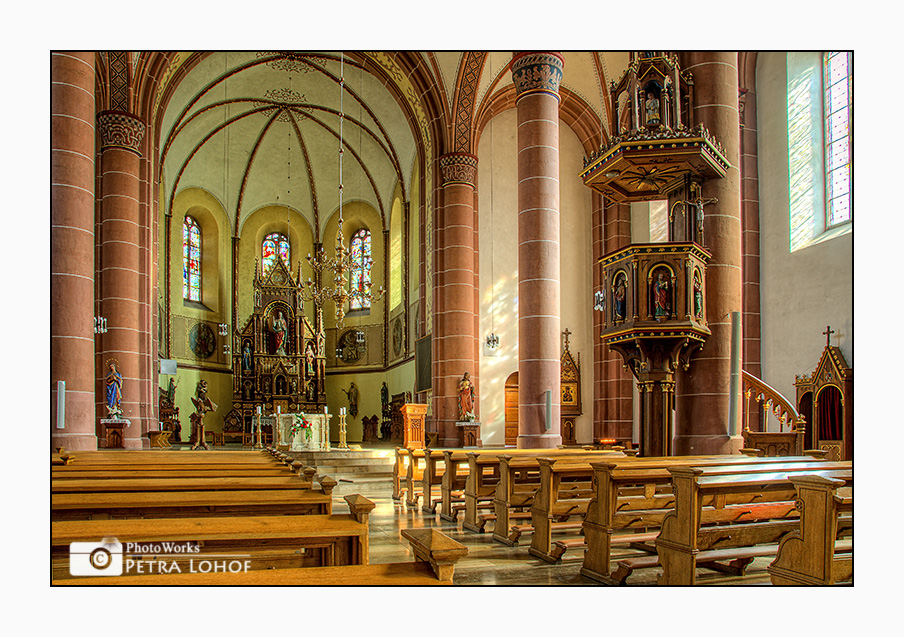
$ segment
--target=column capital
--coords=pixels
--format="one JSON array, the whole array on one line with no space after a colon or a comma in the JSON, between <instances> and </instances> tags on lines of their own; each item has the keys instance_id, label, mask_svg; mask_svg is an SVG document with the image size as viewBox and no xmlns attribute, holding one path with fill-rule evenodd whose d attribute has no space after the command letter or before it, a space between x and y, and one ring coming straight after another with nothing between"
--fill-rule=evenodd
<instances>
[{"instance_id":1,"label":"column capital","mask_svg":"<svg viewBox=\"0 0 904 637\"><path fill-rule=\"evenodd\" d=\"M464 184L474 187L476 184L477 166L478 158L474 155L466 153L452 153L441 156L439 159L442 181L442 186L455 183Z\"/></svg>"},{"instance_id":2,"label":"column capital","mask_svg":"<svg viewBox=\"0 0 904 637\"><path fill-rule=\"evenodd\" d=\"M120 111L105 111L98 114L97 118L101 139L101 151L111 148L120 148L132 151L140 155L140 145L147 126L134 115Z\"/></svg>"},{"instance_id":3,"label":"column capital","mask_svg":"<svg viewBox=\"0 0 904 637\"><path fill-rule=\"evenodd\" d=\"M559 99L558 91L563 74L564 60L561 54L552 52L520 52L513 56L510 66L516 91L516 100L527 94L539 92L548 93Z\"/></svg>"}]
</instances>

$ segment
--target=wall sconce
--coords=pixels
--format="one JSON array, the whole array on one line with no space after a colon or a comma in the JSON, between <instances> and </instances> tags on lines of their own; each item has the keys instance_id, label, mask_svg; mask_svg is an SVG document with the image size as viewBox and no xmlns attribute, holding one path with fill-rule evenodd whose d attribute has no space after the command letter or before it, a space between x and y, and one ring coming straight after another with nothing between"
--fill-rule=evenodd
<instances>
[{"instance_id":1,"label":"wall sconce","mask_svg":"<svg viewBox=\"0 0 904 637\"><path fill-rule=\"evenodd\" d=\"M603 291L596 291L594 294L594 305L593 309L597 311L605 311L605 296Z\"/></svg>"},{"instance_id":2,"label":"wall sconce","mask_svg":"<svg viewBox=\"0 0 904 637\"><path fill-rule=\"evenodd\" d=\"M356 331L355 336L356 341L359 345L363 345L365 342L365 335L363 331L360 330Z\"/></svg>"},{"instance_id":3,"label":"wall sconce","mask_svg":"<svg viewBox=\"0 0 904 637\"><path fill-rule=\"evenodd\" d=\"M99 316L94 316L94 334L102 334L107 333L107 319Z\"/></svg>"},{"instance_id":4,"label":"wall sconce","mask_svg":"<svg viewBox=\"0 0 904 637\"><path fill-rule=\"evenodd\" d=\"M228 336L229 332L228 329L228 325L224 323L220 323L219 326L219 335L222 336Z\"/></svg>"},{"instance_id":5,"label":"wall sconce","mask_svg":"<svg viewBox=\"0 0 904 637\"><path fill-rule=\"evenodd\" d=\"M486 337L486 346L491 349L495 349L499 347L500 341L499 337L494 333L492 333Z\"/></svg>"}]
</instances>

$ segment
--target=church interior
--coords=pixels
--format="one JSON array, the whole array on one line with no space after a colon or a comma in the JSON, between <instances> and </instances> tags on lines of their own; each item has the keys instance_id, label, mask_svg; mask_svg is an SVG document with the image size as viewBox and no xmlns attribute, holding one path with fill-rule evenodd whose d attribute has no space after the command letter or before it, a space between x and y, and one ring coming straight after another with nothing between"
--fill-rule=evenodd
<instances>
[{"instance_id":1,"label":"church interior","mask_svg":"<svg viewBox=\"0 0 904 637\"><path fill-rule=\"evenodd\" d=\"M206 51L52 51L50 55L50 396L52 584L307 585L759 586L852 583L854 414L853 53L849 51ZM248 552L260 563L239 574L180 572L136 571L117 577L74 577L71 542L198 539L210 523L203 546ZM229 523L260 535L263 547L226 539ZM272 519L301 520L277 540Z\"/></svg>"}]
</instances>

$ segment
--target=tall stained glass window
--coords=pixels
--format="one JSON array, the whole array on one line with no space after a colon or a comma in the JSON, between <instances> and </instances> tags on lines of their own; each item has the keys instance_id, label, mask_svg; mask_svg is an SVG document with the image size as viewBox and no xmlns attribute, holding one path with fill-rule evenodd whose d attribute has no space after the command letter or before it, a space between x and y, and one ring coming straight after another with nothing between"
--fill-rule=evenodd
<instances>
[{"instance_id":1,"label":"tall stained glass window","mask_svg":"<svg viewBox=\"0 0 904 637\"><path fill-rule=\"evenodd\" d=\"M851 123L852 85L851 53L847 52L826 52L823 57L824 89L826 189L826 226L830 227L851 220Z\"/></svg>"},{"instance_id":2,"label":"tall stained glass window","mask_svg":"<svg viewBox=\"0 0 904 637\"><path fill-rule=\"evenodd\" d=\"M263 272L267 272L275 264L277 253L286 266L289 267L290 259L290 247L289 242L285 235L278 233L271 233L264 238L261 248Z\"/></svg>"},{"instance_id":3,"label":"tall stained glass window","mask_svg":"<svg viewBox=\"0 0 904 637\"><path fill-rule=\"evenodd\" d=\"M372 240L371 233L366 229L362 228L354 234L350 242L350 252L352 269L350 275L350 290L353 294L350 304L350 310L370 308L370 301L354 296L354 292L364 292L371 286L371 271L372 263L371 252Z\"/></svg>"},{"instance_id":4,"label":"tall stained glass window","mask_svg":"<svg viewBox=\"0 0 904 637\"><path fill-rule=\"evenodd\" d=\"M183 299L200 302L201 298L201 228L193 217L186 216L183 225Z\"/></svg>"}]
</instances>

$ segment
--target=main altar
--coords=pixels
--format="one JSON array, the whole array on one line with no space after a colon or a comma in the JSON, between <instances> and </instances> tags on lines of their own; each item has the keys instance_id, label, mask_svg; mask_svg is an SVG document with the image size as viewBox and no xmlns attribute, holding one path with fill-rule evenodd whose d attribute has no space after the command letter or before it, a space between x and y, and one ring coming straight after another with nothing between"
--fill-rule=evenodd
<instances>
[{"instance_id":1,"label":"main altar","mask_svg":"<svg viewBox=\"0 0 904 637\"><path fill-rule=\"evenodd\" d=\"M295 413L322 415L326 404L325 387L325 337L321 308L312 303L310 319L306 316L302 296L300 264L296 277L281 259L277 259L265 273L256 262L253 284L253 311L242 328L234 331L232 354L233 362L233 408L224 418L224 433L252 433L256 427L255 416L282 414L285 418ZM274 419L264 417L260 422L266 439L274 433ZM323 435L329 440L328 422Z\"/></svg>"}]
</instances>

